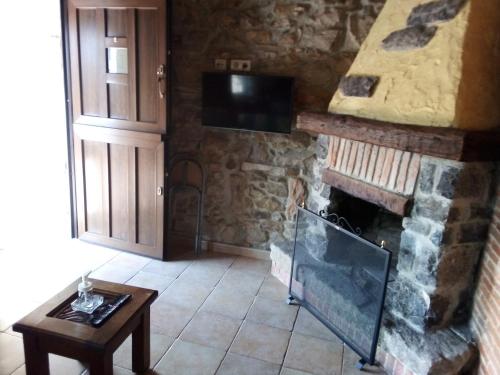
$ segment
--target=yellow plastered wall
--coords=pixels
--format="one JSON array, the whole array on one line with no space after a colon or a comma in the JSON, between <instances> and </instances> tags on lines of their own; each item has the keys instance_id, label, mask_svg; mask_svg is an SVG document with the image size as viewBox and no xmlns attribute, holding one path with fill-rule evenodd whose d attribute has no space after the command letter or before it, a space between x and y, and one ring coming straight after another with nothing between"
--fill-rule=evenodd
<instances>
[{"instance_id":1,"label":"yellow plastered wall","mask_svg":"<svg viewBox=\"0 0 500 375\"><path fill-rule=\"evenodd\" d=\"M500 0L470 0L453 20L438 24L438 30L427 46L409 51L384 51L381 46L381 41L392 32L405 27L407 18L414 7L429 0L387 0L384 8L370 31L347 75L375 75L381 78L372 98L345 97L339 90L334 94L329 106L330 112L406 124L460 128L465 129L486 129L496 127L500 122Z\"/></svg>"}]
</instances>

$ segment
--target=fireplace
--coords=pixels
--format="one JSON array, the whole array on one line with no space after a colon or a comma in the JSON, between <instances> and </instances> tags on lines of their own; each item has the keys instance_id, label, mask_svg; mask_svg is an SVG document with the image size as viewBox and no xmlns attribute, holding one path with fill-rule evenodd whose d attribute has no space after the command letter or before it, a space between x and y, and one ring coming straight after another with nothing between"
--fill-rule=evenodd
<instances>
[{"instance_id":1,"label":"fireplace","mask_svg":"<svg viewBox=\"0 0 500 375\"><path fill-rule=\"evenodd\" d=\"M376 243L384 241L393 253L390 281L388 287L379 342L378 361L390 371L397 367L415 374L456 374L473 365L476 358L476 350L461 327L468 321L472 299L474 275L485 240L490 219L490 200L495 166L487 160L498 160L498 150L487 145L498 141L498 133L443 131L439 129L402 126L332 114L324 115L303 113L298 116L298 127L310 131L314 129L319 136L318 143L328 144L328 152L321 161L320 176L328 193L318 200L312 194L307 202L310 209L337 213L347 218L354 227L361 227L364 237ZM291 243L281 243L272 245L273 273L284 282L289 283ZM424 131L430 142L411 142L416 133ZM383 129L381 137L373 135ZM472 142L471 139L487 139Z\"/></svg>"}]
</instances>

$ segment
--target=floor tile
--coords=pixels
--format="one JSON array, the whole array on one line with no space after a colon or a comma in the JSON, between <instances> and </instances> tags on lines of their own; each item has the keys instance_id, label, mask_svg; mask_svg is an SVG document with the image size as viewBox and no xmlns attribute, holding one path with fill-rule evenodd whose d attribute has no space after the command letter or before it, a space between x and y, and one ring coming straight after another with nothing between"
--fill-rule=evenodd
<instances>
[{"instance_id":1,"label":"floor tile","mask_svg":"<svg viewBox=\"0 0 500 375\"><path fill-rule=\"evenodd\" d=\"M50 374L53 375L80 375L85 369L84 364L76 360L57 355L49 354L49 358Z\"/></svg>"},{"instance_id":2,"label":"floor tile","mask_svg":"<svg viewBox=\"0 0 500 375\"><path fill-rule=\"evenodd\" d=\"M153 260L142 269L142 271L147 272L158 274L166 276L173 278L177 278L192 262L192 260L186 260L178 259L180 260L163 261Z\"/></svg>"},{"instance_id":3,"label":"floor tile","mask_svg":"<svg viewBox=\"0 0 500 375\"><path fill-rule=\"evenodd\" d=\"M280 370L280 365L274 364L256 359L238 355L236 354L228 353L224 359L219 369L216 374L221 375L278 375Z\"/></svg>"},{"instance_id":4,"label":"floor tile","mask_svg":"<svg viewBox=\"0 0 500 375\"><path fill-rule=\"evenodd\" d=\"M157 304L159 303L154 303L151 308L151 318L150 322L151 328L151 332L160 334L176 338L192 318L195 312L195 310L182 307L167 303Z\"/></svg>"},{"instance_id":5,"label":"floor tile","mask_svg":"<svg viewBox=\"0 0 500 375\"><path fill-rule=\"evenodd\" d=\"M224 356L225 352L221 350L183 341L177 339L165 356L160 361L154 370L158 373L164 375L213 375L219 366Z\"/></svg>"},{"instance_id":6,"label":"floor tile","mask_svg":"<svg viewBox=\"0 0 500 375\"><path fill-rule=\"evenodd\" d=\"M137 272L144 268L148 264L153 260L153 259L129 253L121 252L117 256L110 260L107 264L113 265L118 267L129 268L133 268L137 270Z\"/></svg>"},{"instance_id":7,"label":"floor tile","mask_svg":"<svg viewBox=\"0 0 500 375\"><path fill-rule=\"evenodd\" d=\"M216 252L203 252L196 260L197 263L201 263L207 265L211 265L222 268L226 269L230 267L238 257L228 254Z\"/></svg>"},{"instance_id":8,"label":"floor tile","mask_svg":"<svg viewBox=\"0 0 500 375\"><path fill-rule=\"evenodd\" d=\"M50 375L78 375L82 374L85 370L84 364L76 360L52 354L49 354ZM12 375L26 375L26 371L25 364L15 371Z\"/></svg>"},{"instance_id":9,"label":"floor tile","mask_svg":"<svg viewBox=\"0 0 500 375\"><path fill-rule=\"evenodd\" d=\"M3 301L10 301L7 303L2 303L0 314L0 331L5 331L16 322L28 314L35 309L40 306L41 302L29 300L20 295L21 296L14 296L11 298L7 298L0 294L0 299Z\"/></svg>"},{"instance_id":10,"label":"floor tile","mask_svg":"<svg viewBox=\"0 0 500 375\"><path fill-rule=\"evenodd\" d=\"M118 366L114 366L113 369L113 375L134 375L135 373L128 369L125 369Z\"/></svg>"},{"instance_id":11,"label":"floor tile","mask_svg":"<svg viewBox=\"0 0 500 375\"><path fill-rule=\"evenodd\" d=\"M242 292L249 294L256 295L265 278L264 274L250 272L248 271L244 271L229 269L221 280L219 285L223 287L231 287Z\"/></svg>"},{"instance_id":12,"label":"floor tile","mask_svg":"<svg viewBox=\"0 0 500 375\"><path fill-rule=\"evenodd\" d=\"M253 295L240 292L232 288L217 287L207 299L200 309L204 311L209 311L237 319L243 320L254 299Z\"/></svg>"},{"instance_id":13,"label":"floor tile","mask_svg":"<svg viewBox=\"0 0 500 375\"><path fill-rule=\"evenodd\" d=\"M187 279L181 279L179 278L174 281L162 294L158 299L156 303L163 303L165 302L192 309L198 309L212 291L211 287L203 284L197 283Z\"/></svg>"},{"instance_id":14,"label":"floor tile","mask_svg":"<svg viewBox=\"0 0 500 375\"><path fill-rule=\"evenodd\" d=\"M268 325L273 327L291 331L294 325L298 310L297 306L287 304L283 301L278 301L257 296L247 315L246 319L254 322Z\"/></svg>"},{"instance_id":15,"label":"floor tile","mask_svg":"<svg viewBox=\"0 0 500 375\"><path fill-rule=\"evenodd\" d=\"M8 329L3 332L4 333L21 338L22 338L22 333L17 332L13 331L13 329L11 325Z\"/></svg>"},{"instance_id":16,"label":"floor tile","mask_svg":"<svg viewBox=\"0 0 500 375\"><path fill-rule=\"evenodd\" d=\"M92 278L112 282L121 283L123 284L133 277L139 270L135 268L122 267L108 263L107 263L91 273L89 277Z\"/></svg>"},{"instance_id":17,"label":"floor tile","mask_svg":"<svg viewBox=\"0 0 500 375\"><path fill-rule=\"evenodd\" d=\"M137 374L128 369L123 368L118 366L113 366L113 375L132 375ZM157 374L152 371L151 370L145 373L146 374L156 375ZM81 375L90 375L89 371L88 370Z\"/></svg>"},{"instance_id":18,"label":"floor tile","mask_svg":"<svg viewBox=\"0 0 500 375\"><path fill-rule=\"evenodd\" d=\"M183 331L180 337L183 341L187 341L224 350L228 349L236 334L242 322L238 320L221 315L202 311L201 311L196 314Z\"/></svg>"},{"instance_id":19,"label":"floor tile","mask_svg":"<svg viewBox=\"0 0 500 375\"><path fill-rule=\"evenodd\" d=\"M338 338L324 325L316 318L304 308L300 307L294 328L294 332L315 337L328 340L338 341Z\"/></svg>"},{"instance_id":20,"label":"floor tile","mask_svg":"<svg viewBox=\"0 0 500 375\"><path fill-rule=\"evenodd\" d=\"M175 339L171 337L157 334L151 332L150 341L150 367L153 368L173 343ZM130 335L125 341L115 352L113 356L113 363L121 368L132 369L132 339Z\"/></svg>"},{"instance_id":21,"label":"floor tile","mask_svg":"<svg viewBox=\"0 0 500 375\"><path fill-rule=\"evenodd\" d=\"M355 367L360 358L360 356L351 349L344 344L342 375L359 375L360 371ZM372 374L385 374L385 371L379 366L375 366L365 365L363 369L363 373Z\"/></svg>"},{"instance_id":22,"label":"floor tile","mask_svg":"<svg viewBox=\"0 0 500 375\"><path fill-rule=\"evenodd\" d=\"M11 374L12 375L26 375L26 371L24 363L23 365ZM0 373L1 375L1 371Z\"/></svg>"},{"instance_id":23,"label":"floor tile","mask_svg":"<svg viewBox=\"0 0 500 375\"><path fill-rule=\"evenodd\" d=\"M221 267L208 264L199 263L195 261L179 276L179 280L187 280L208 286L212 288L218 283L226 271L226 267Z\"/></svg>"},{"instance_id":24,"label":"floor tile","mask_svg":"<svg viewBox=\"0 0 500 375\"><path fill-rule=\"evenodd\" d=\"M313 375L313 374L306 372L289 368L283 367L280 373L280 375Z\"/></svg>"},{"instance_id":25,"label":"floor tile","mask_svg":"<svg viewBox=\"0 0 500 375\"><path fill-rule=\"evenodd\" d=\"M325 340L310 336L293 333L290 342L283 366L290 368L312 373L316 375L328 375L341 374L342 368L342 364L343 346L341 342L337 342Z\"/></svg>"},{"instance_id":26,"label":"floor tile","mask_svg":"<svg viewBox=\"0 0 500 375\"><path fill-rule=\"evenodd\" d=\"M148 272L140 271L125 284L150 289L157 290L160 295L175 279L170 277L153 273Z\"/></svg>"},{"instance_id":27,"label":"floor tile","mask_svg":"<svg viewBox=\"0 0 500 375\"><path fill-rule=\"evenodd\" d=\"M267 298L281 301L285 301L288 297L288 287L281 283L278 279L271 275L268 275L257 294L261 296Z\"/></svg>"},{"instance_id":28,"label":"floor tile","mask_svg":"<svg viewBox=\"0 0 500 375\"><path fill-rule=\"evenodd\" d=\"M15 371L18 368L23 365L24 361L24 351L23 346L22 339L3 333L0 333L0 375L8 375Z\"/></svg>"},{"instance_id":29,"label":"floor tile","mask_svg":"<svg viewBox=\"0 0 500 375\"><path fill-rule=\"evenodd\" d=\"M271 261L260 260L251 258L243 257L238 257L231 266L231 269L236 270L244 271L248 271L256 273L265 274L269 273L271 266Z\"/></svg>"},{"instance_id":30,"label":"floor tile","mask_svg":"<svg viewBox=\"0 0 500 375\"><path fill-rule=\"evenodd\" d=\"M245 321L242 326L230 348L230 352L258 359L277 364L282 364L284 355L287 349L290 333L287 331L263 325Z\"/></svg>"}]
</instances>

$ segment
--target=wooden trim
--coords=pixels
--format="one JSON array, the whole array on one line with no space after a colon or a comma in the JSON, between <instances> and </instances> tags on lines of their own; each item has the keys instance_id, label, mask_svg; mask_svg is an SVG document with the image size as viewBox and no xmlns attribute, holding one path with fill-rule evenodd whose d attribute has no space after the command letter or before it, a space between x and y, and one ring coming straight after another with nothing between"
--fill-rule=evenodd
<instances>
[{"instance_id":1,"label":"wooden trim","mask_svg":"<svg viewBox=\"0 0 500 375\"><path fill-rule=\"evenodd\" d=\"M137 52L136 45L136 9L128 9L127 31L128 37L128 80L129 102L129 115L128 120L135 122L137 121L137 70L136 56Z\"/></svg>"},{"instance_id":2,"label":"wooden trim","mask_svg":"<svg viewBox=\"0 0 500 375\"><path fill-rule=\"evenodd\" d=\"M106 59L105 36L105 30L106 26L105 13L103 8L98 8L96 11L96 35L99 46L96 56L96 64L100 78L96 88L99 106L99 114L101 117L108 118L110 113L108 98L108 92L106 80Z\"/></svg>"},{"instance_id":3,"label":"wooden trim","mask_svg":"<svg viewBox=\"0 0 500 375\"><path fill-rule=\"evenodd\" d=\"M322 178L323 182L334 187L344 191L351 195L365 200L378 205L400 216L405 216L409 211L411 207L412 199L409 197L390 192L369 184L343 175L337 172L328 169L324 169Z\"/></svg>"},{"instance_id":4,"label":"wooden trim","mask_svg":"<svg viewBox=\"0 0 500 375\"><path fill-rule=\"evenodd\" d=\"M75 135L82 139L100 142L119 143L117 144L139 147L156 148L161 140L160 134L136 132L126 130L112 129L76 124L74 124L74 131Z\"/></svg>"},{"instance_id":5,"label":"wooden trim","mask_svg":"<svg viewBox=\"0 0 500 375\"><path fill-rule=\"evenodd\" d=\"M69 28L69 19L68 0L60 0L60 21L61 25L62 49L64 82L65 100L66 104L65 108L66 122L66 140L68 164L68 176L70 200L71 220L71 238L76 238L78 233L77 222L76 184L75 175L74 150L72 127L72 118L73 110L70 71L70 61Z\"/></svg>"},{"instance_id":6,"label":"wooden trim","mask_svg":"<svg viewBox=\"0 0 500 375\"><path fill-rule=\"evenodd\" d=\"M137 242L137 201L136 197L137 191L137 148L134 146L129 146L129 165L134 167L129 168L128 183L128 209L129 207L128 216L129 238L129 243L136 244Z\"/></svg>"},{"instance_id":7,"label":"wooden trim","mask_svg":"<svg viewBox=\"0 0 500 375\"><path fill-rule=\"evenodd\" d=\"M464 161L487 161L500 160L500 131L496 130L474 131L468 131L457 129L398 124L344 115L324 113L302 112L297 116L297 128L306 131L318 134L324 134L373 144L381 146L453 160Z\"/></svg>"},{"instance_id":8,"label":"wooden trim","mask_svg":"<svg viewBox=\"0 0 500 375\"><path fill-rule=\"evenodd\" d=\"M108 48L112 47L117 48L127 48L129 43L128 42L127 38L121 37L105 37L105 47Z\"/></svg>"},{"instance_id":9,"label":"wooden trim","mask_svg":"<svg viewBox=\"0 0 500 375\"><path fill-rule=\"evenodd\" d=\"M270 260L270 251L251 248L221 243L209 241L202 241L202 249L209 252L216 252L234 255L240 256L244 256L250 258L265 260Z\"/></svg>"},{"instance_id":10,"label":"wooden trim","mask_svg":"<svg viewBox=\"0 0 500 375\"><path fill-rule=\"evenodd\" d=\"M128 74L110 73L106 73L106 83L109 84L128 85L129 81L129 79Z\"/></svg>"},{"instance_id":11,"label":"wooden trim","mask_svg":"<svg viewBox=\"0 0 500 375\"><path fill-rule=\"evenodd\" d=\"M132 121L117 119L107 118L92 116L78 115L74 120L74 124L88 125L102 127L134 131L138 131L155 133L159 134L164 133L164 129L156 123L142 122Z\"/></svg>"},{"instance_id":12,"label":"wooden trim","mask_svg":"<svg viewBox=\"0 0 500 375\"><path fill-rule=\"evenodd\" d=\"M135 7L139 9L157 8L161 5L164 0L140 0L140 6L137 6L137 0L101 0L97 7L95 0L71 0L74 5L79 8L114 8L112 7L120 8Z\"/></svg>"}]
</instances>

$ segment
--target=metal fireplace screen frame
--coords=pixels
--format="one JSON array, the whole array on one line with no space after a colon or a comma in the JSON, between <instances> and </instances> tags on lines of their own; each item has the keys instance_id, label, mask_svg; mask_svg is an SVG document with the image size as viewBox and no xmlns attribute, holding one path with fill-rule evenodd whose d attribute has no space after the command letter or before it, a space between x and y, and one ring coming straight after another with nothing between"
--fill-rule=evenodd
<instances>
[{"instance_id":1,"label":"metal fireplace screen frame","mask_svg":"<svg viewBox=\"0 0 500 375\"><path fill-rule=\"evenodd\" d=\"M297 215L295 239L289 288L290 297L296 300L352 349L361 356L363 362L374 364L391 258L391 252L343 228L338 220L334 223L310 211L299 207Z\"/></svg>"}]
</instances>

